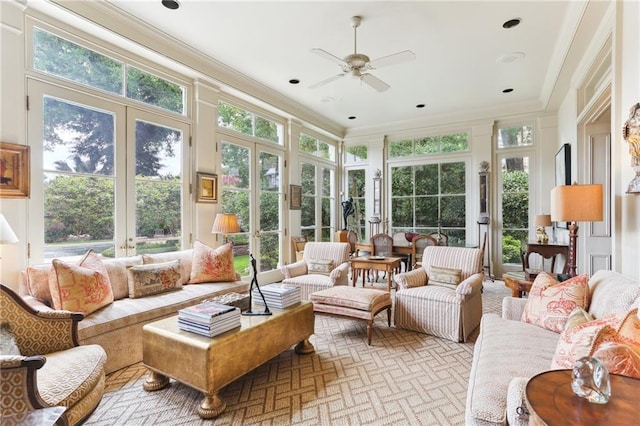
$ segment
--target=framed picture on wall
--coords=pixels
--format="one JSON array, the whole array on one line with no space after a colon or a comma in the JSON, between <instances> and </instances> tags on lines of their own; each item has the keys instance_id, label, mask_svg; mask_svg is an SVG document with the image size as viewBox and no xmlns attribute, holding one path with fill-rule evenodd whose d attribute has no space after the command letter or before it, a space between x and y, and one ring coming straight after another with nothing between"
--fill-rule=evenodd
<instances>
[{"instance_id":1,"label":"framed picture on wall","mask_svg":"<svg viewBox=\"0 0 640 426\"><path fill-rule=\"evenodd\" d=\"M0 142L0 197L5 198L30 198L30 175L29 168L30 162L29 157L30 151L30 147L25 145L19 145L10 143Z\"/></svg>"},{"instance_id":2,"label":"framed picture on wall","mask_svg":"<svg viewBox=\"0 0 640 426\"><path fill-rule=\"evenodd\" d=\"M197 197L196 201L199 203L217 203L218 199L217 184L217 175L197 172L197 180L198 184L197 191Z\"/></svg>"},{"instance_id":3,"label":"framed picture on wall","mask_svg":"<svg viewBox=\"0 0 640 426\"><path fill-rule=\"evenodd\" d=\"M292 210L300 210L301 208L302 187L299 185L290 185L290 199L289 208Z\"/></svg>"},{"instance_id":4,"label":"framed picture on wall","mask_svg":"<svg viewBox=\"0 0 640 426\"><path fill-rule=\"evenodd\" d=\"M558 186L571 184L571 145L565 142L556 154L555 159L555 185ZM568 229L569 222L557 222L557 228Z\"/></svg>"}]
</instances>

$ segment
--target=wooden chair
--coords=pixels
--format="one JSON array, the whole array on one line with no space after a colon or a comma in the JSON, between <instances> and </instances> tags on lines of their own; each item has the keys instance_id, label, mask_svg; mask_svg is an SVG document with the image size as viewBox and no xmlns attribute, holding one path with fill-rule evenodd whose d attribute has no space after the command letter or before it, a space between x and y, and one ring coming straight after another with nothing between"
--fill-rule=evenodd
<instances>
[{"instance_id":1,"label":"wooden chair","mask_svg":"<svg viewBox=\"0 0 640 426\"><path fill-rule=\"evenodd\" d=\"M349 243L350 247L350 256L352 256L353 257L356 250L356 244L358 243L359 237L358 239L358 234L354 231L353 230L349 230L347 236L347 242Z\"/></svg>"},{"instance_id":2,"label":"wooden chair","mask_svg":"<svg viewBox=\"0 0 640 426\"><path fill-rule=\"evenodd\" d=\"M437 246L438 244L436 239L429 235L419 235L414 237L412 241L412 249L413 269L422 266L422 258L425 247L430 246Z\"/></svg>"},{"instance_id":3,"label":"wooden chair","mask_svg":"<svg viewBox=\"0 0 640 426\"><path fill-rule=\"evenodd\" d=\"M394 256L393 251L393 238L387 234L380 233L372 236L371 238L372 256L379 256L390 257ZM376 281L377 279L377 272L376 270ZM385 274L383 278L387 275Z\"/></svg>"},{"instance_id":4,"label":"wooden chair","mask_svg":"<svg viewBox=\"0 0 640 426\"><path fill-rule=\"evenodd\" d=\"M292 236L291 239L293 252L295 257L294 261L298 261L303 258L303 254L304 248L307 242L307 236Z\"/></svg>"},{"instance_id":5,"label":"wooden chair","mask_svg":"<svg viewBox=\"0 0 640 426\"><path fill-rule=\"evenodd\" d=\"M405 232L395 232L392 237L394 245L399 246L407 245L407 240ZM411 259L411 255L408 254L396 253L394 251L393 256L395 257L399 257L403 260L400 261L405 265L405 271L408 271L410 268Z\"/></svg>"},{"instance_id":6,"label":"wooden chair","mask_svg":"<svg viewBox=\"0 0 640 426\"><path fill-rule=\"evenodd\" d=\"M438 245L443 246L448 246L448 236L439 232L435 232L428 235L432 237L438 242Z\"/></svg>"}]
</instances>

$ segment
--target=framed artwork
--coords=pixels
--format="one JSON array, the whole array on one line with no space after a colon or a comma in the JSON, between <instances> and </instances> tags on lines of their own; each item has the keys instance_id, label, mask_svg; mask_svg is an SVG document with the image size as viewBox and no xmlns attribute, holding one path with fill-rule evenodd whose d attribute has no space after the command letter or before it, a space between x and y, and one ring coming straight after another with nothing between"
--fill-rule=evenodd
<instances>
[{"instance_id":1,"label":"framed artwork","mask_svg":"<svg viewBox=\"0 0 640 426\"><path fill-rule=\"evenodd\" d=\"M196 202L201 203L217 203L218 199L217 180L217 175L197 172L197 197Z\"/></svg>"},{"instance_id":2,"label":"framed artwork","mask_svg":"<svg viewBox=\"0 0 640 426\"><path fill-rule=\"evenodd\" d=\"M30 198L30 174L29 169L30 161L29 157L30 151L30 146L0 142L0 197L5 198Z\"/></svg>"},{"instance_id":3,"label":"framed artwork","mask_svg":"<svg viewBox=\"0 0 640 426\"><path fill-rule=\"evenodd\" d=\"M381 178L376 176L373 180L373 217L381 217Z\"/></svg>"},{"instance_id":4,"label":"framed artwork","mask_svg":"<svg viewBox=\"0 0 640 426\"><path fill-rule=\"evenodd\" d=\"M571 145L565 142L556 154L555 159L555 185L558 186L571 184ZM555 227L568 230L569 222L557 222Z\"/></svg>"},{"instance_id":5,"label":"framed artwork","mask_svg":"<svg viewBox=\"0 0 640 426\"><path fill-rule=\"evenodd\" d=\"M290 200L289 207L292 210L301 210L301 205L302 187L299 185L290 185L290 189L289 200Z\"/></svg>"},{"instance_id":6,"label":"framed artwork","mask_svg":"<svg viewBox=\"0 0 640 426\"><path fill-rule=\"evenodd\" d=\"M489 213L489 172L480 172L479 175L479 187L480 215L479 222L488 223Z\"/></svg>"}]
</instances>

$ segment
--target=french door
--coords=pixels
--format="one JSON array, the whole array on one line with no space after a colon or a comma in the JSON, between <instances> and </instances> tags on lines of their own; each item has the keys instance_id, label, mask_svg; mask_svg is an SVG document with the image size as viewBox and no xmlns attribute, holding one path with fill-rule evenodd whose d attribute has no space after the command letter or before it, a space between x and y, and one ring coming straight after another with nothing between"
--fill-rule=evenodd
<instances>
[{"instance_id":1,"label":"french door","mask_svg":"<svg viewBox=\"0 0 640 426\"><path fill-rule=\"evenodd\" d=\"M283 151L258 143L249 142L237 137L224 135L219 141L221 147L222 178L222 213L235 213L238 217L240 225L240 233L229 237L234 243L234 254L236 258L242 258L252 254L256 260L257 270L263 277L278 269L282 265L284 217L284 194L282 181L283 165ZM243 269L236 271L245 277L253 272L248 270L250 262L237 262L236 266Z\"/></svg>"},{"instance_id":2,"label":"french door","mask_svg":"<svg viewBox=\"0 0 640 426\"><path fill-rule=\"evenodd\" d=\"M188 144L182 143L190 134L190 125L161 114L151 113L99 96L29 79L28 141L32 148L31 177L33 190L29 210L30 262L41 262L56 258L79 255L91 249L105 256L115 257L152 252L180 250L187 241L191 226L182 219L191 217L188 199Z\"/></svg>"}]
</instances>

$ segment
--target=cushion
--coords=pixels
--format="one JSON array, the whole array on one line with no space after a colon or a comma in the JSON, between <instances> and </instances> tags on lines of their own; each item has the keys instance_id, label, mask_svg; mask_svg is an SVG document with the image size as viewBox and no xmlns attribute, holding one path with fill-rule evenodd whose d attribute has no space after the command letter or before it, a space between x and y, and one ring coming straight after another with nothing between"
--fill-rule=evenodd
<instances>
[{"instance_id":1,"label":"cushion","mask_svg":"<svg viewBox=\"0 0 640 426\"><path fill-rule=\"evenodd\" d=\"M558 333L562 332L571 312L577 307L588 309L589 295L588 279L586 274L580 275L560 283L549 274L545 272L540 272L533 283L523 311L521 321L533 324Z\"/></svg>"},{"instance_id":2,"label":"cushion","mask_svg":"<svg viewBox=\"0 0 640 426\"><path fill-rule=\"evenodd\" d=\"M635 351L628 345L612 341L613 342L605 342L599 345L594 351L593 356L602 362L610 373L617 374L640 379L640 354Z\"/></svg>"},{"instance_id":3,"label":"cushion","mask_svg":"<svg viewBox=\"0 0 640 426\"><path fill-rule=\"evenodd\" d=\"M616 340L617 334L616 329L622 322L624 318L622 314L613 314L606 317L583 323L572 328L562 332L558 341L551 365L551 369L572 369L576 361L582 357L591 355L598 345L606 341Z\"/></svg>"},{"instance_id":4,"label":"cushion","mask_svg":"<svg viewBox=\"0 0 640 426\"><path fill-rule=\"evenodd\" d=\"M334 268L334 261L325 259L307 259L307 270L309 274L314 274L329 275Z\"/></svg>"},{"instance_id":5,"label":"cushion","mask_svg":"<svg viewBox=\"0 0 640 426\"><path fill-rule=\"evenodd\" d=\"M86 315L112 303L114 299L112 290L107 271L98 254L91 250L76 264L71 264L57 259L53 259L49 278L49 282L54 308L60 310L66 310L76 312L81 312Z\"/></svg>"},{"instance_id":6,"label":"cushion","mask_svg":"<svg viewBox=\"0 0 640 426\"><path fill-rule=\"evenodd\" d=\"M119 258L114 258L103 261L109 277L111 284L114 297L114 300L119 300L129 296L128 276L127 267L131 266L142 265L143 263L142 256L138 255L138 256Z\"/></svg>"},{"instance_id":7,"label":"cushion","mask_svg":"<svg viewBox=\"0 0 640 426\"><path fill-rule=\"evenodd\" d=\"M15 355L20 356L21 354L19 349L16 343L15 336L12 331L9 323L5 322L0 323L0 355Z\"/></svg>"},{"instance_id":8,"label":"cushion","mask_svg":"<svg viewBox=\"0 0 640 426\"><path fill-rule=\"evenodd\" d=\"M428 280L429 285L433 284L448 287L455 289L461 281L462 269L455 269L433 266L431 266L429 275Z\"/></svg>"},{"instance_id":9,"label":"cushion","mask_svg":"<svg viewBox=\"0 0 640 426\"><path fill-rule=\"evenodd\" d=\"M149 295L161 293L182 288L179 261L176 260L168 262L135 266L131 266L127 268L128 277L129 297L132 298L143 297Z\"/></svg>"},{"instance_id":10,"label":"cushion","mask_svg":"<svg viewBox=\"0 0 640 426\"><path fill-rule=\"evenodd\" d=\"M148 254L142 254L143 264L160 263L171 261L176 259L180 261L181 275L181 284L184 285L189 282L192 267L193 257L193 249L188 249L186 250Z\"/></svg>"},{"instance_id":11,"label":"cushion","mask_svg":"<svg viewBox=\"0 0 640 426\"><path fill-rule=\"evenodd\" d=\"M638 307L628 312L621 325L617 330L622 341L628 345L640 355L640 319L638 316Z\"/></svg>"},{"instance_id":12,"label":"cushion","mask_svg":"<svg viewBox=\"0 0 640 426\"><path fill-rule=\"evenodd\" d=\"M594 317L581 307L576 307L569 315L565 324L564 330L567 330L583 323L594 320Z\"/></svg>"},{"instance_id":13,"label":"cushion","mask_svg":"<svg viewBox=\"0 0 640 426\"><path fill-rule=\"evenodd\" d=\"M198 241L195 240L193 252L193 263L189 283L199 283L216 282L235 281L236 274L234 268L233 246L231 242L214 249Z\"/></svg>"},{"instance_id":14,"label":"cushion","mask_svg":"<svg viewBox=\"0 0 640 426\"><path fill-rule=\"evenodd\" d=\"M41 266L34 267L30 266L26 268L27 280L27 285L29 294L49 306L52 306L52 301L51 292L49 286L49 279L50 265L39 265Z\"/></svg>"}]
</instances>

